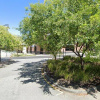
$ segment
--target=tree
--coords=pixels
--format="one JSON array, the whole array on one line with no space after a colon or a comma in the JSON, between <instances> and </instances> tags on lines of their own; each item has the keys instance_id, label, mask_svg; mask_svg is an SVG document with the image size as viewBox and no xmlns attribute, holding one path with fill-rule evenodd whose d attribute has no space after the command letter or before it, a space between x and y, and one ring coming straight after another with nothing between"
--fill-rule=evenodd
<instances>
[{"instance_id":1,"label":"tree","mask_svg":"<svg viewBox=\"0 0 100 100\"><path fill-rule=\"evenodd\" d=\"M30 23L30 18L26 17L20 22L20 24L18 29L18 31L19 29L22 34L22 38L26 44L27 45L32 45L34 41L35 38L34 37L33 31L34 32L32 27Z\"/></svg>"},{"instance_id":2,"label":"tree","mask_svg":"<svg viewBox=\"0 0 100 100\"><path fill-rule=\"evenodd\" d=\"M4 26L0 26L0 62L1 60L1 49L5 50L12 51L17 47L15 46L21 45L22 41L21 42L19 38L18 40L18 37L10 34L8 31L8 28Z\"/></svg>"},{"instance_id":3,"label":"tree","mask_svg":"<svg viewBox=\"0 0 100 100\"><path fill-rule=\"evenodd\" d=\"M23 41L22 37L20 36L18 36L14 35L15 39L14 43L15 47L14 45L14 49L17 53L17 57L18 55L19 50L22 51L24 42Z\"/></svg>"},{"instance_id":4,"label":"tree","mask_svg":"<svg viewBox=\"0 0 100 100\"><path fill-rule=\"evenodd\" d=\"M85 53L90 52L94 52L92 51L96 49L94 48L96 44L100 41L100 19L99 14L100 16L100 11L99 6L97 0L88 0L90 1L82 0L67 0L67 4L66 7L68 8L66 12L65 16L67 16L66 20L67 28L67 32L69 36L69 42L73 44L74 44L75 48L75 52L73 49L73 52L80 58L81 68L83 71L84 67L84 62L83 57Z\"/></svg>"},{"instance_id":5,"label":"tree","mask_svg":"<svg viewBox=\"0 0 100 100\"><path fill-rule=\"evenodd\" d=\"M29 43L34 43L38 44L47 50L51 51L51 53L55 56L60 49L65 45L69 43L69 44L73 44L75 46L75 50L72 51L80 58L81 69L83 70L84 68L84 62L83 58L84 54L88 52L89 51L93 52L93 48L100 40L99 41L100 33L100 22L96 20L100 20L99 15L100 15L100 11L99 4L98 0L56 0L45 0L44 4L36 3L38 4L31 4L29 9L28 12L29 17L24 18L20 25L20 29L24 37L27 41L32 41ZM56 37L57 37L57 39L53 38ZM50 34L49 36L47 35ZM55 51L56 53L53 52Z\"/></svg>"},{"instance_id":6,"label":"tree","mask_svg":"<svg viewBox=\"0 0 100 100\"><path fill-rule=\"evenodd\" d=\"M31 4L30 7L29 11L28 14L29 12L29 17L24 18L20 24L19 29L20 30L22 34L25 39L25 40L29 45L29 43L32 44L33 42L39 45L52 54L53 54L53 55L56 60L56 56L58 52L59 52L63 45L63 38L61 36L63 28L61 31L62 26L61 23L64 23L63 18L62 19L63 15L62 9L60 9L63 5L64 4L63 2L61 6L60 4L61 0L56 0L57 2L50 0L50 2L48 2L48 0L43 4L38 3L36 4ZM56 5L59 4L58 6ZM47 35L50 34L49 36ZM27 42L28 41L30 42Z\"/></svg>"}]
</instances>

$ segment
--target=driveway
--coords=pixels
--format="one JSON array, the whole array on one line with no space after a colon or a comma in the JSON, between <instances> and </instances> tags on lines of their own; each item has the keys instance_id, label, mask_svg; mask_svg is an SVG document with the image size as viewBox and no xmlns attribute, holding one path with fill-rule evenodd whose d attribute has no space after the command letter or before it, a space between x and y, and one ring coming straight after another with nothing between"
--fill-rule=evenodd
<instances>
[{"instance_id":1,"label":"driveway","mask_svg":"<svg viewBox=\"0 0 100 100\"><path fill-rule=\"evenodd\" d=\"M0 100L96 100L100 100L100 98L98 99L98 95L99 97L100 93L96 94L95 97L91 95L85 95L82 96L74 94L61 91L57 90L55 90L48 85L45 81L41 74L41 69L42 65L41 64L47 59L49 58L45 57L42 57L43 56L39 57L38 59L38 57L18 59L13 59L16 61L12 63L7 65L3 68L0 68Z\"/></svg>"}]
</instances>

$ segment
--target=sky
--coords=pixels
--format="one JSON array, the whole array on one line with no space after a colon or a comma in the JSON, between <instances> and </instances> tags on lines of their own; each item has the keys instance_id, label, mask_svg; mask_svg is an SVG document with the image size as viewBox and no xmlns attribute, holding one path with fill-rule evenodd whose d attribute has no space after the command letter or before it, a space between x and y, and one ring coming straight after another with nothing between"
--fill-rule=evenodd
<instances>
[{"instance_id":1,"label":"sky","mask_svg":"<svg viewBox=\"0 0 100 100\"><path fill-rule=\"evenodd\" d=\"M26 16L25 11L25 7L29 7L30 2L31 3L35 4L33 3L38 3L38 2L42 3L45 1L43 0L0 0L0 25L10 24L9 25L10 29L9 30L10 33L14 35L20 35L20 32L15 29L16 28L20 27L19 26L20 21Z\"/></svg>"}]
</instances>

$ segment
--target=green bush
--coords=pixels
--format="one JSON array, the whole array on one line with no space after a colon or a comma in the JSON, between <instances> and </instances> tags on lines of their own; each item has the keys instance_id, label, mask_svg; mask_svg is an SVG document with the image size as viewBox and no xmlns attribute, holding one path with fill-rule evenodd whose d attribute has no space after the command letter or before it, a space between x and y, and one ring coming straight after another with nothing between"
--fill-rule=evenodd
<instances>
[{"instance_id":1,"label":"green bush","mask_svg":"<svg viewBox=\"0 0 100 100\"><path fill-rule=\"evenodd\" d=\"M85 63L98 63L100 60L100 59L91 57L85 57L83 58Z\"/></svg>"},{"instance_id":2,"label":"green bush","mask_svg":"<svg viewBox=\"0 0 100 100\"><path fill-rule=\"evenodd\" d=\"M52 63L53 65L55 62L55 60L48 60L47 63L48 64Z\"/></svg>"},{"instance_id":3,"label":"green bush","mask_svg":"<svg viewBox=\"0 0 100 100\"><path fill-rule=\"evenodd\" d=\"M57 68L58 63L62 61L60 60L48 60L47 62L49 70L53 72L55 72Z\"/></svg>"},{"instance_id":4,"label":"green bush","mask_svg":"<svg viewBox=\"0 0 100 100\"><path fill-rule=\"evenodd\" d=\"M48 64L52 63L54 65L59 63L60 62L62 61L60 60L48 60L47 63Z\"/></svg>"},{"instance_id":5,"label":"green bush","mask_svg":"<svg viewBox=\"0 0 100 100\"><path fill-rule=\"evenodd\" d=\"M89 75L96 77L98 77L99 76L100 78L100 66L98 66L88 65L88 68L87 65L86 65L85 65L86 69L85 72L88 73L89 73Z\"/></svg>"},{"instance_id":6,"label":"green bush","mask_svg":"<svg viewBox=\"0 0 100 100\"><path fill-rule=\"evenodd\" d=\"M80 58L78 57L74 58L76 57L73 57L74 61L74 63L79 63L80 62Z\"/></svg>"},{"instance_id":7,"label":"green bush","mask_svg":"<svg viewBox=\"0 0 100 100\"><path fill-rule=\"evenodd\" d=\"M96 58L90 58L90 59L86 57L84 59L85 64L84 65L85 70L83 71L82 71L79 63L80 59L79 57L74 58L76 57L65 56L63 60L55 60L57 61L53 60L48 60L48 67L50 70L51 71L54 73L55 77L63 77L67 80L77 82L81 83L79 82L85 83L89 82L89 81L94 79L96 77L100 77L100 61Z\"/></svg>"},{"instance_id":8,"label":"green bush","mask_svg":"<svg viewBox=\"0 0 100 100\"><path fill-rule=\"evenodd\" d=\"M67 60L71 59L71 56L66 56L62 58L64 59L62 60Z\"/></svg>"},{"instance_id":9,"label":"green bush","mask_svg":"<svg viewBox=\"0 0 100 100\"><path fill-rule=\"evenodd\" d=\"M51 72L54 72L55 70L55 66L51 63L49 63L48 67Z\"/></svg>"}]
</instances>

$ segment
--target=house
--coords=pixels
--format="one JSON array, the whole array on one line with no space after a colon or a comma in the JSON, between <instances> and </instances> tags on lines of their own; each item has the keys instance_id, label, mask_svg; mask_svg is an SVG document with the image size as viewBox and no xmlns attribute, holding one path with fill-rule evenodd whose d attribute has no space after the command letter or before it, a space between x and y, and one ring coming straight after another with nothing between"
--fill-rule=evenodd
<instances>
[{"instance_id":1,"label":"house","mask_svg":"<svg viewBox=\"0 0 100 100\"><path fill-rule=\"evenodd\" d=\"M41 54L48 54L50 52L46 51L44 51L46 50L42 48L38 45L34 44L35 45L30 46L25 49L25 46L23 49L25 53L26 50L26 53ZM61 51L62 53L68 51L70 51L70 48L74 50L74 46L72 45L67 45L67 46L62 48Z\"/></svg>"},{"instance_id":2,"label":"house","mask_svg":"<svg viewBox=\"0 0 100 100\"><path fill-rule=\"evenodd\" d=\"M27 53L38 54L48 54L49 52L42 48L38 45L34 44L34 45L26 47L24 45L23 49L23 53ZM72 50L76 52L75 46L71 44L69 45L67 45L61 49L62 54L63 53L68 51L72 51ZM81 47L77 47L77 50L81 49L79 48ZM81 50L83 49L82 47Z\"/></svg>"},{"instance_id":3,"label":"house","mask_svg":"<svg viewBox=\"0 0 100 100\"><path fill-rule=\"evenodd\" d=\"M33 45L26 48L26 52L29 53L42 54L49 53L47 52L42 48L38 45L34 45L36 44Z\"/></svg>"}]
</instances>

